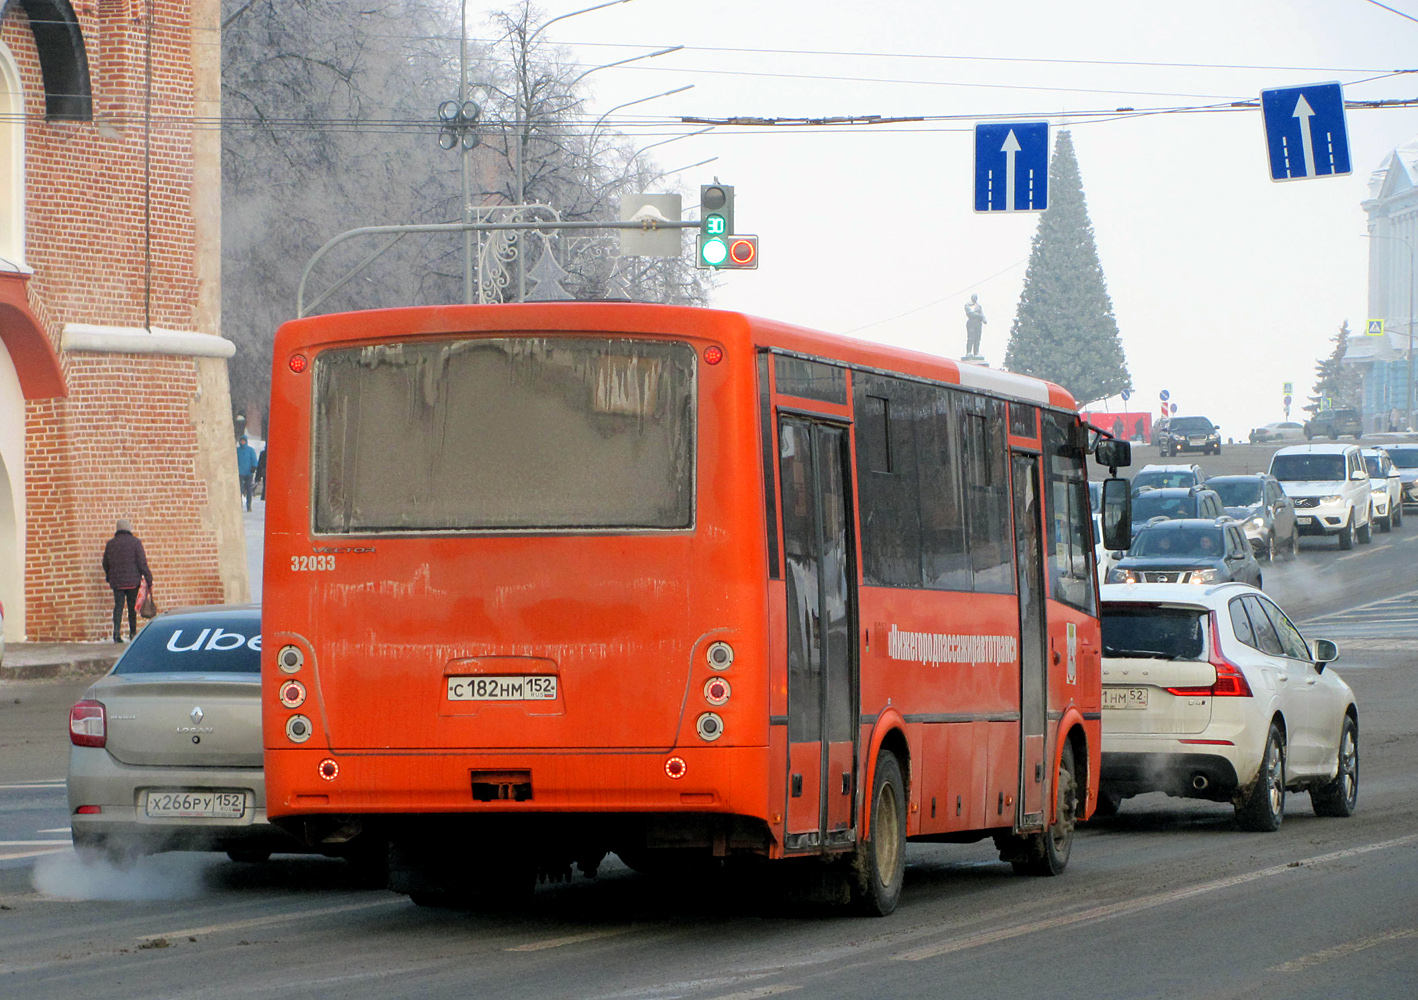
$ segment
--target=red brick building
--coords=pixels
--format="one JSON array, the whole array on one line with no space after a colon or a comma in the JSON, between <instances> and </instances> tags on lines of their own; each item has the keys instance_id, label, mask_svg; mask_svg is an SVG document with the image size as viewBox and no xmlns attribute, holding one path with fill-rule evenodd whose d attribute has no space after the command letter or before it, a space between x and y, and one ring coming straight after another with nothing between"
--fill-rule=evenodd
<instances>
[{"instance_id":1,"label":"red brick building","mask_svg":"<svg viewBox=\"0 0 1418 1000\"><path fill-rule=\"evenodd\" d=\"M131 519L148 552L161 605L244 600L248 593L226 364L233 345L219 337L220 135L220 0L0 0L0 593L7 639L99 639L109 635L112 601L99 561L117 517Z\"/></svg>"}]
</instances>

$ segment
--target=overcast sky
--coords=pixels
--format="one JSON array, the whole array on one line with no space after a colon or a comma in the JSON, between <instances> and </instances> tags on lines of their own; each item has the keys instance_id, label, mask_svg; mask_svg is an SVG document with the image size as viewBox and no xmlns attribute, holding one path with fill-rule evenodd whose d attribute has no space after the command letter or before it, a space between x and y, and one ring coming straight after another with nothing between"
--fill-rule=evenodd
<instances>
[{"instance_id":1,"label":"overcast sky","mask_svg":"<svg viewBox=\"0 0 1418 1000\"><path fill-rule=\"evenodd\" d=\"M964 116L922 125L798 129L726 127L653 150L663 168L719 157L675 177L689 207L712 174L737 188L737 230L761 235L760 269L723 275L713 305L954 357L964 352L964 303L978 293L987 317L982 353L1000 366L1021 289L1036 215L976 215L972 208L974 116L1034 120L1093 110L1193 107L1256 98L1261 89L1339 79L1349 100L1418 97L1418 76L1384 75L1418 65L1418 24L1365 0L1193 0L1189 3L889 0L873 5L842 0L632 0L552 24L545 35L589 67L675 44L685 51L593 74L593 112L691 83L695 89L618 112L609 119L648 143L675 133L663 124L678 117ZM1159 390L1167 388L1183 413L1209 414L1229 436L1281 418L1281 383L1296 382L1296 412L1312 386L1314 366L1342 321L1361 329L1366 318L1368 241L1363 238L1368 179L1392 148L1418 134L1418 108L1349 111L1353 174L1284 184L1269 180L1260 111L1120 117L1071 124L1091 218L1134 385L1133 407L1155 409ZM548 18L592 5L593 0L545 0ZM1418 18L1418 0L1385 0L1388 5Z\"/></svg>"}]
</instances>

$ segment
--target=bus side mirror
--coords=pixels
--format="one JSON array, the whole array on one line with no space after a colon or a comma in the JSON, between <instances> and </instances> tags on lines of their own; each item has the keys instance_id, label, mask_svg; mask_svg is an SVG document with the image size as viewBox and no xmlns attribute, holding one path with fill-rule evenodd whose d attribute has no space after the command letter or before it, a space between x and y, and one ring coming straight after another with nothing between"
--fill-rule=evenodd
<instances>
[{"instance_id":1,"label":"bus side mirror","mask_svg":"<svg viewBox=\"0 0 1418 1000\"><path fill-rule=\"evenodd\" d=\"M1131 466L1131 446L1130 442L1114 439L1103 439L1098 442L1096 449L1096 459L1099 464L1107 467L1111 470Z\"/></svg>"},{"instance_id":2,"label":"bus side mirror","mask_svg":"<svg viewBox=\"0 0 1418 1000\"><path fill-rule=\"evenodd\" d=\"M1130 483L1125 479L1114 477L1102 481L1101 514L1104 547L1110 550L1126 550L1130 548L1132 515Z\"/></svg>"}]
</instances>

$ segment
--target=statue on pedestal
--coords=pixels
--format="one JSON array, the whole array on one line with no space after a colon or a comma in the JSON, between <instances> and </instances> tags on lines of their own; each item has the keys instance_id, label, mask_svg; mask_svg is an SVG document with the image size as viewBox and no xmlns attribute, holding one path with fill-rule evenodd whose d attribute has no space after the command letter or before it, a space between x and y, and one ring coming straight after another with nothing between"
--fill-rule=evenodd
<instances>
[{"instance_id":1,"label":"statue on pedestal","mask_svg":"<svg viewBox=\"0 0 1418 1000\"><path fill-rule=\"evenodd\" d=\"M975 359L980 357L980 344L983 326L987 321L984 316L982 308L978 302L978 296L972 294L969 303L964 307L966 315L967 341L966 359Z\"/></svg>"}]
</instances>

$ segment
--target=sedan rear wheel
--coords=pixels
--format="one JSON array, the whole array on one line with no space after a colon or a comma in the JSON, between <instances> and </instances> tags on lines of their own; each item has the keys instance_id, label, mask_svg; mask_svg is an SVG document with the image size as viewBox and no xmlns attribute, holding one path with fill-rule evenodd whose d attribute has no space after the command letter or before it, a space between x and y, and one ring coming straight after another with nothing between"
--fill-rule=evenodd
<instances>
[{"instance_id":1,"label":"sedan rear wheel","mask_svg":"<svg viewBox=\"0 0 1418 1000\"><path fill-rule=\"evenodd\" d=\"M1285 783L1285 739L1277 724L1271 723L1256 781L1235 807L1238 825L1244 830L1255 832L1273 832L1279 828L1283 819L1286 790Z\"/></svg>"},{"instance_id":2,"label":"sedan rear wheel","mask_svg":"<svg viewBox=\"0 0 1418 1000\"><path fill-rule=\"evenodd\" d=\"M1353 718L1346 715L1342 726L1338 749L1337 771L1334 779L1311 790L1312 807L1316 815L1330 817L1350 817L1357 807L1358 763L1357 726Z\"/></svg>"}]
</instances>

